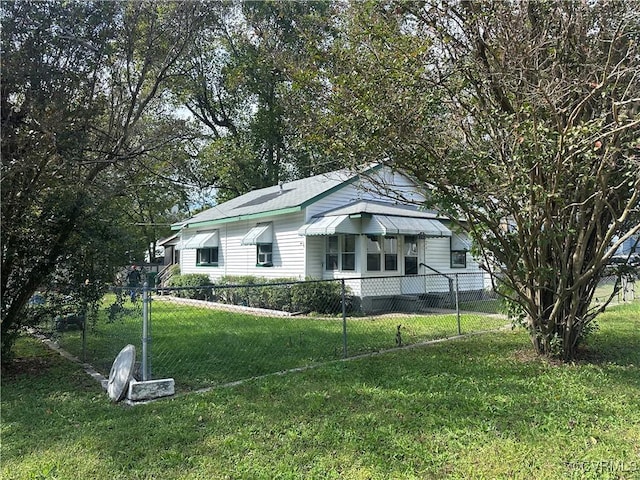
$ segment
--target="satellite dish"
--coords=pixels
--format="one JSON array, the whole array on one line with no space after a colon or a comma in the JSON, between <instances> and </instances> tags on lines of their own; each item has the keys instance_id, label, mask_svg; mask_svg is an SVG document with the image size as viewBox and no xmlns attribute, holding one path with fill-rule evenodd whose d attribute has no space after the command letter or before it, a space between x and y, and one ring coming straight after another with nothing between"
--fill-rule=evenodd
<instances>
[{"instance_id":1,"label":"satellite dish","mask_svg":"<svg viewBox=\"0 0 640 480\"><path fill-rule=\"evenodd\" d=\"M122 349L115 359L110 372L107 388L107 392L111 400L117 402L123 399L127 391L128 385L132 378L136 355L134 346L130 344Z\"/></svg>"}]
</instances>

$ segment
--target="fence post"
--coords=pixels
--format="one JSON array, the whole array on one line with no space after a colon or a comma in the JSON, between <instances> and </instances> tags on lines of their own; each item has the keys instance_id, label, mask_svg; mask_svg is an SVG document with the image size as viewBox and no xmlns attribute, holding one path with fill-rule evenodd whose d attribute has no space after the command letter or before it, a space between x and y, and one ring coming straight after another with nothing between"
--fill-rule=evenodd
<instances>
[{"instance_id":1,"label":"fence post","mask_svg":"<svg viewBox=\"0 0 640 480\"><path fill-rule=\"evenodd\" d=\"M142 340L142 380L145 381L150 380L148 360L148 342L150 341L149 334L149 293L148 284L146 281L143 286L143 317Z\"/></svg>"},{"instance_id":2,"label":"fence post","mask_svg":"<svg viewBox=\"0 0 640 480\"><path fill-rule=\"evenodd\" d=\"M343 357L346 358L348 357L347 340L347 331L346 308L346 291L345 280L341 278L341 298L342 308L343 330Z\"/></svg>"},{"instance_id":3,"label":"fence post","mask_svg":"<svg viewBox=\"0 0 640 480\"><path fill-rule=\"evenodd\" d=\"M455 304L457 319L457 327L458 335L461 335L461 321L460 317L459 298L459 282L458 273L456 273L455 276Z\"/></svg>"},{"instance_id":4,"label":"fence post","mask_svg":"<svg viewBox=\"0 0 640 480\"><path fill-rule=\"evenodd\" d=\"M83 363L87 362L87 357L86 353L87 347L87 320L88 322L87 308L85 308L84 313L85 311L82 324L82 361Z\"/></svg>"}]
</instances>

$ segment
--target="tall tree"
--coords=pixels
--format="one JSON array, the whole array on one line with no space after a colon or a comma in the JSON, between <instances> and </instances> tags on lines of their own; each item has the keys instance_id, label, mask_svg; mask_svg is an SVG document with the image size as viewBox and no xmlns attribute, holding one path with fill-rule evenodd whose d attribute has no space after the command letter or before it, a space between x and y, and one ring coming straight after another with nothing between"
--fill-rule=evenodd
<instances>
[{"instance_id":1,"label":"tall tree","mask_svg":"<svg viewBox=\"0 0 640 480\"><path fill-rule=\"evenodd\" d=\"M640 230L640 88L639 65L640 15L635 2L479 2L453 1L351 3L344 20L345 30L336 45L336 71L326 92L332 113L326 124L333 150L352 160L387 161L423 182L430 205L438 206L473 236L478 251L506 296L517 306L537 353L571 359L605 305L593 303L595 289L608 261L622 241Z\"/></svg>"},{"instance_id":2,"label":"tall tree","mask_svg":"<svg viewBox=\"0 0 640 480\"><path fill-rule=\"evenodd\" d=\"M76 261L83 253L97 259L101 249L110 248L100 242L116 231L104 222L116 218L109 209L113 206L110 179L121 165L130 163L167 140L167 132L149 132L143 119L149 112L161 110L163 87L197 28L200 16L198 4L185 3L125 2L16 2L3 2L1 15L2 27L1 51L2 57L1 113L2 127L2 213L1 326L3 359L10 353L12 340L23 319L21 312L31 296L57 269L83 268L89 263Z\"/></svg>"},{"instance_id":3,"label":"tall tree","mask_svg":"<svg viewBox=\"0 0 640 480\"><path fill-rule=\"evenodd\" d=\"M183 63L183 77L175 83L177 96L210 133L212 140L202 153L202 160L211 165L209 179L217 188L219 201L231 198L253 189L275 184L279 181L315 172L309 172L319 163L311 158L315 152L301 138L297 123L303 102L308 99L298 87L299 76L309 60L305 54L309 45L318 46L330 36L327 19L331 16L332 6L325 2L262 2L246 1L219 4L209 18L208 28L204 29L192 46L188 60Z\"/></svg>"},{"instance_id":4,"label":"tall tree","mask_svg":"<svg viewBox=\"0 0 640 480\"><path fill-rule=\"evenodd\" d=\"M170 225L188 216L190 206L194 203L190 194L199 190L193 179L193 167L190 153L192 140L188 135L190 127L185 126L183 122L174 120L167 123L163 128L168 130L168 143L146 152L135 161L120 165L105 182L103 188L109 190L113 196L113 206L120 214L120 226L129 232L129 261L135 263L144 262L143 253L152 262L156 261L157 241L171 234ZM169 132L181 131L184 138L177 138ZM193 137L198 140L198 134L194 132ZM154 123L153 130L160 127Z\"/></svg>"}]
</instances>

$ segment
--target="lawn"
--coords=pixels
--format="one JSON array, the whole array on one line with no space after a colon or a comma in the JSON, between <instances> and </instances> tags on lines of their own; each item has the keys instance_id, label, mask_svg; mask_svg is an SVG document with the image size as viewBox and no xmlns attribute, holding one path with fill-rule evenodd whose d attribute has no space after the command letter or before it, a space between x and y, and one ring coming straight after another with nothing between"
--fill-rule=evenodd
<instances>
[{"instance_id":1,"label":"lawn","mask_svg":"<svg viewBox=\"0 0 640 480\"><path fill-rule=\"evenodd\" d=\"M190 390L343 358L344 352L343 321L341 317L276 317L225 311L173 303L157 298L151 305L149 352L152 378L174 378L178 390ZM349 356L396 347L398 328L400 324L400 344L405 345L458 335L457 318L455 314L431 315L395 315L347 318L347 352ZM123 305L122 316L111 322L107 321L108 298L97 322L89 327L86 346L86 360L107 376L116 354L129 342L135 346L141 361L142 312L140 301L135 306L128 302ZM502 317L465 313L460 316L460 332L467 333L499 328L508 322ZM81 331L69 331L57 338L61 346L80 358L82 354Z\"/></svg>"},{"instance_id":2,"label":"lawn","mask_svg":"<svg viewBox=\"0 0 640 480\"><path fill-rule=\"evenodd\" d=\"M24 337L18 344L16 369L2 375L2 479L154 479L256 478L261 479L418 479L433 478L518 479L631 479L640 477L640 303L617 307L599 318L600 330L595 334L581 360L570 365L544 361L531 354L527 335L520 331L492 333L345 362L335 362L301 372L258 379L238 385L132 407L111 404L99 386L75 365L44 349L38 342Z\"/></svg>"}]
</instances>

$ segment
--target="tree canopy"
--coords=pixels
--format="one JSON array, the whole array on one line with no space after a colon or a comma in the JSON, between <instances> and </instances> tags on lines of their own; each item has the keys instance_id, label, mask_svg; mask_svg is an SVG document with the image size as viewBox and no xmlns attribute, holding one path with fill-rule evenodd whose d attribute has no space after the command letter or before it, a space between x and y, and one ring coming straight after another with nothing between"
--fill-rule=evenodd
<instances>
[{"instance_id":1,"label":"tree canopy","mask_svg":"<svg viewBox=\"0 0 640 480\"><path fill-rule=\"evenodd\" d=\"M386 162L413 175L423 185L431 206L439 207L474 238L477 251L507 297L515 304L538 352L570 359L604 305L591 302L607 261L622 241L640 230L640 79L638 75L640 16L634 2L460 2L368 2L349 5L346 30L336 51L335 71L327 97L331 114L326 117L324 128L334 134L328 144L336 153L360 163L363 159Z\"/></svg>"},{"instance_id":2,"label":"tree canopy","mask_svg":"<svg viewBox=\"0 0 640 480\"><path fill-rule=\"evenodd\" d=\"M30 297L56 270L82 271L77 275L96 282L112 273L111 256L125 253L113 246L128 234L114 200L122 195L123 172L136 160L175 140L182 134L182 130L162 128L171 120L151 122L150 118L162 118L162 91L176 61L191 42L200 18L196 5L188 3L159 4L154 2L17 2L2 4L2 79L1 92L2 114L2 270L2 334L3 356L9 352L13 334L22 322L20 313Z\"/></svg>"},{"instance_id":3,"label":"tree canopy","mask_svg":"<svg viewBox=\"0 0 640 480\"><path fill-rule=\"evenodd\" d=\"M311 59L305 54L330 38L329 20L333 8L330 2L261 2L247 1L221 4L216 14L201 31L181 63L182 74L175 83L174 93L211 136L211 140L201 153L201 160L210 180L217 188L217 201L224 201L254 189L328 170L318 166L317 152L303 139L304 131L299 128L299 113L310 97L302 86Z\"/></svg>"}]
</instances>

